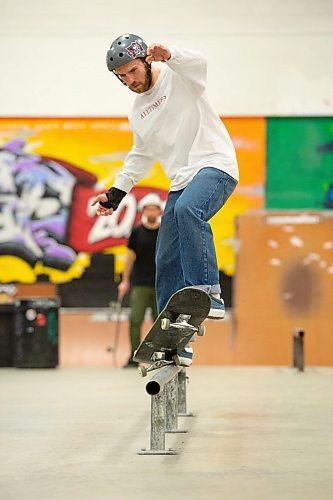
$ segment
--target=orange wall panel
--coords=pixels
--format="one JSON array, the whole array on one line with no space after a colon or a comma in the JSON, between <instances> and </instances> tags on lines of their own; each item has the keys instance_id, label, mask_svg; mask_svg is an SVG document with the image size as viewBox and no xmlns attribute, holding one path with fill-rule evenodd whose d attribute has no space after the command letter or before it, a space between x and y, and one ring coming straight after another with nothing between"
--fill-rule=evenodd
<instances>
[{"instance_id":1,"label":"orange wall panel","mask_svg":"<svg viewBox=\"0 0 333 500\"><path fill-rule=\"evenodd\" d=\"M289 365L292 359L292 335L295 328L303 328L305 332L305 363L313 365L333 365L333 217L319 213L308 214L280 213L265 213L242 215L238 221L238 236L240 248L237 260L237 269L235 282L236 347L235 364Z\"/></svg>"}]
</instances>

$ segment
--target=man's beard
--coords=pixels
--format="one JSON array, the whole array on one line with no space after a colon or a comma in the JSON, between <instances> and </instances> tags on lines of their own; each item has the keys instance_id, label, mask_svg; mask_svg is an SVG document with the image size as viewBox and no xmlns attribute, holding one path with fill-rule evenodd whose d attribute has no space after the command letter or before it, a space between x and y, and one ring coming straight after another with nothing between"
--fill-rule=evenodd
<instances>
[{"instance_id":1,"label":"man's beard","mask_svg":"<svg viewBox=\"0 0 333 500\"><path fill-rule=\"evenodd\" d=\"M136 93L141 93L146 92L150 88L152 81L151 65L143 61L146 69L146 76L145 81L141 83L134 87L130 86L129 89Z\"/></svg>"},{"instance_id":2,"label":"man's beard","mask_svg":"<svg viewBox=\"0 0 333 500\"><path fill-rule=\"evenodd\" d=\"M136 93L141 93L146 92L149 88L149 82L147 77L145 80L145 82L138 84L135 85L135 87L131 86L129 87L131 91L135 92Z\"/></svg>"}]
</instances>

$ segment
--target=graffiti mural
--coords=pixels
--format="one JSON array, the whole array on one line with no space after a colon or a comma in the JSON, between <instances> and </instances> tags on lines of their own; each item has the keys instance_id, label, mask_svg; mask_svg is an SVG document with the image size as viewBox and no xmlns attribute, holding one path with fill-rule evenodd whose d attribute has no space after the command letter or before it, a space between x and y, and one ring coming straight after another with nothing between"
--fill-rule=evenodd
<instances>
[{"instance_id":1,"label":"graffiti mural","mask_svg":"<svg viewBox=\"0 0 333 500\"><path fill-rule=\"evenodd\" d=\"M1 118L0 123L0 282L5 283L15 282L32 283L42 278L53 283L65 283L81 277L90 264L92 255L96 253L115 254L115 275L122 273L125 258L127 239L134 225L139 223L141 215L138 209L138 202L151 191L156 192L164 202L169 188L169 181L158 163L154 164L146 175L129 194L112 217L95 217L95 207L91 206L91 199L111 186L132 144L132 135L126 118ZM212 219L212 225L220 270L229 276L233 276L235 265L235 217L247 210L264 207L265 145L265 120L261 118L247 119L238 118L224 120L236 147L240 168L240 183L235 194L223 210Z\"/></svg>"},{"instance_id":2,"label":"graffiti mural","mask_svg":"<svg viewBox=\"0 0 333 500\"><path fill-rule=\"evenodd\" d=\"M14 139L3 146L0 150L0 259L1 281L6 282L14 281L31 282L31 276L42 274L49 275L50 281L60 282L80 276L89 262L89 254L106 250L119 245L125 245L133 226L139 222L140 216L137 209L138 202L152 190L147 188L135 188L124 200L112 218L96 218L95 208L91 206L91 200L99 191L96 176L64 161L25 152L25 141L21 139ZM162 201L166 199L166 191L155 189ZM2 256L7 256L6 262L12 265L1 265ZM28 266L32 272L27 272ZM21 276L22 269L26 270Z\"/></svg>"},{"instance_id":3,"label":"graffiti mural","mask_svg":"<svg viewBox=\"0 0 333 500\"><path fill-rule=\"evenodd\" d=\"M0 151L0 255L14 255L23 259L33 267L40 260L43 265L66 271L75 261L77 254L66 242L66 234L73 191L77 182L70 170L58 162L51 159L24 153L24 140L19 139L8 142Z\"/></svg>"}]
</instances>

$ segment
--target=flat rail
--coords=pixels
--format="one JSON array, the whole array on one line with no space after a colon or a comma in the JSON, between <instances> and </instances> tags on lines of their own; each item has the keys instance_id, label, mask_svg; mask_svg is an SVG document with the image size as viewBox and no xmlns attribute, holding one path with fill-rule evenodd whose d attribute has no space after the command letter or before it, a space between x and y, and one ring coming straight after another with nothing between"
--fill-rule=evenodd
<instances>
[{"instance_id":1,"label":"flat rail","mask_svg":"<svg viewBox=\"0 0 333 500\"><path fill-rule=\"evenodd\" d=\"M150 379L146 385L146 392L152 396L157 395L160 391L164 389L165 385L177 375L181 371L182 367L174 365L173 363L162 368Z\"/></svg>"},{"instance_id":2,"label":"flat rail","mask_svg":"<svg viewBox=\"0 0 333 500\"><path fill-rule=\"evenodd\" d=\"M303 372L304 370L304 340L305 332L303 328L296 328L293 332L293 367L297 369L298 371Z\"/></svg>"},{"instance_id":3,"label":"flat rail","mask_svg":"<svg viewBox=\"0 0 333 500\"><path fill-rule=\"evenodd\" d=\"M178 453L172 448L166 448L165 437L166 433L184 433L188 431L178 429L178 416L194 416L187 412L186 397L186 385L188 378L184 367L177 366L172 363L158 370L154 376L146 383L146 391L151 397L150 430L150 449L143 448L139 452L140 455L174 455Z\"/></svg>"}]
</instances>

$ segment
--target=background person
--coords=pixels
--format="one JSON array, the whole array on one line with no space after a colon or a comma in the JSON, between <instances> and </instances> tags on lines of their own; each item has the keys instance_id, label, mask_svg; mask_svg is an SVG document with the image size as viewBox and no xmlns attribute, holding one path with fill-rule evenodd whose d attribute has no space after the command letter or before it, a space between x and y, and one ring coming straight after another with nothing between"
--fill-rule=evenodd
<instances>
[{"instance_id":1,"label":"background person","mask_svg":"<svg viewBox=\"0 0 333 500\"><path fill-rule=\"evenodd\" d=\"M155 193L151 193L144 197L140 202L138 206L139 211L142 211L141 224L134 228L129 238L128 247L124 270L122 280L118 286L118 300L121 302L126 293L130 291L130 334L131 354L125 367L135 367L139 364L132 360L133 355L140 343L141 329L147 308L151 308L152 318L154 321L157 316L157 311L155 287L155 277L156 269L155 262L156 244L162 212L162 202L159 196Z\"/></svg>"}]
</instances>

